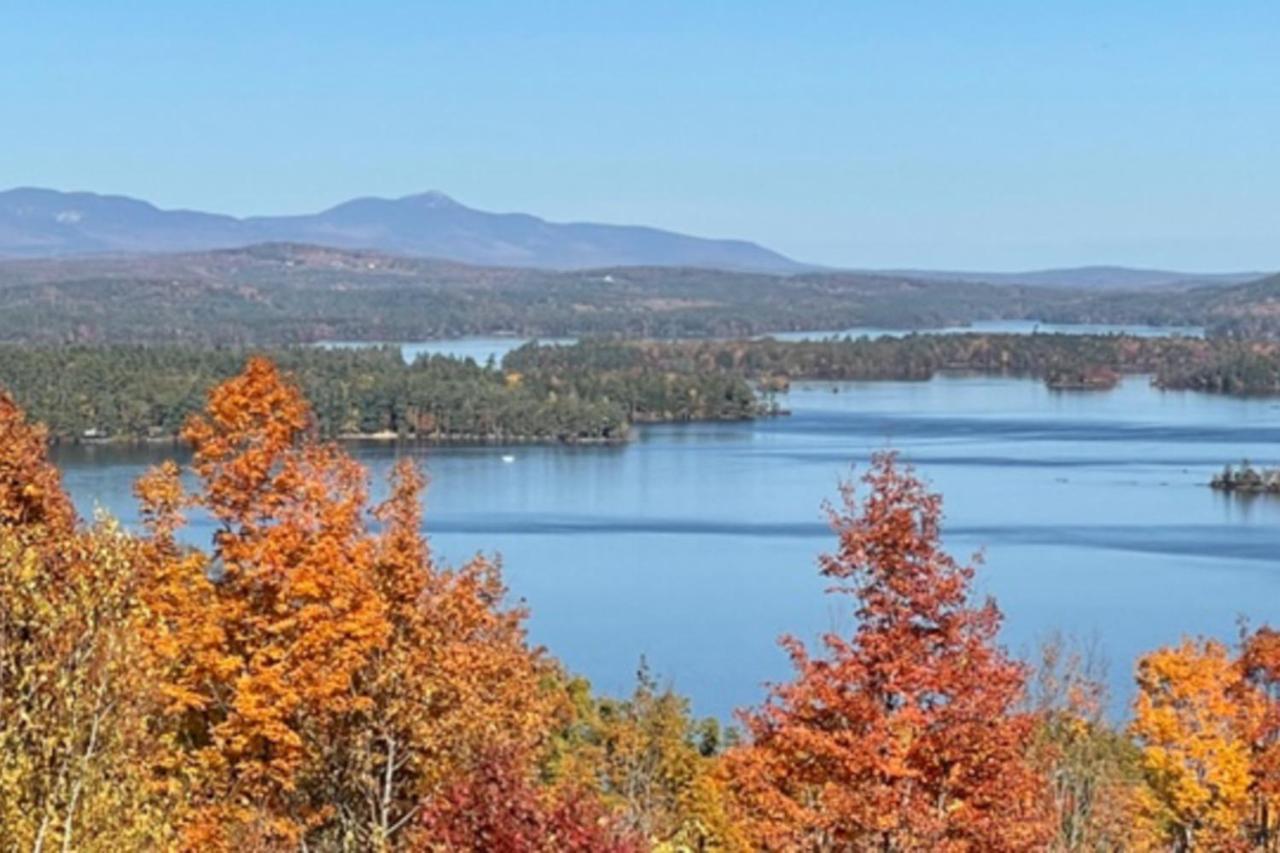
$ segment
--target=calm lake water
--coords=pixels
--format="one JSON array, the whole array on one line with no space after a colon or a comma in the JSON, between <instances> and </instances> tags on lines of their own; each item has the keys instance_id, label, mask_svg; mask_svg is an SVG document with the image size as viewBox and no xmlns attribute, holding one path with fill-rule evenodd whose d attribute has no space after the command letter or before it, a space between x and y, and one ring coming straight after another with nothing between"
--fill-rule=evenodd
<instances>
[{"instance_id":1,"label":"calm lake water","mask_svg":"<svg viewBox=\"0 0 1280 853\"><path fill-rule=\"evenodd\" d=\"M843 330L772 333L767 336L786 341L800 341L821 340L833 337L902 337L912 333L925 334L981 333L1004 334L1067 334L1090 335L1122 334L1140 337L1164 337L1169 336L1204 337L1204 328L1195 326L1154 326L1138 324L1058 324L1029 320L995 320L991 321L978 321L968 325L909 330L885 327L858 326Z\"/></svg>"},{"instance_id":2,"label":"calm lake water","mask_svg":"<svg viewBox=\"0 0 1280 853\"><path fill-rule=\"evenodd\" d=\"M415 342L402 342L386 344L399 347L405 361L410 364L421 355L442 355L457 358L474 360L477 364L484 365L490 360L497 364L511 351L527 343L532 339L504 336L479 336L473 337L443 339ZM379 343L341 341L324 341L316 345L326 347L353 348L384 345ZM537 340L546 344L572 344L576 339L570 338L542 338Z\"/></svg>"},{"instance_id":3,"label":"calm lake water","mask_svg":"<svg viewBox=\"0 0 1280 853\"><path fill-rule=\"evenodd\" d=\"M1247 457L1262 464L1280 460L1280 403L1153 390L1139 377L1108 393L1053 393L1035 381L984 377L942 377L930 381L797 385L785 400L792 416L752 423L668 425L640 429L637 440L623 447L353 448L380 481L397 452L421 456L432 477L426 523L437 553L456 563L479 551L502 553L512 594L531 606L531 636L607 692L626 691L640 657L694 700L697 712L721 715L763 697L762 682L786 677L789 666L774 640L787 631L808 638L830 628L850 629L846 605L823 594L814 558L833 543L820 511L821 501L835 496L838 480L880 447L898 448L945 495L947 543L959 555L985 549L980 589L996 596L1006 615L1003 638L1012 651L1024 651L1051 628L1097 637L1110 658L1113 689L1126 702L1135 656L1190 632L1233 639L1237 616L1280 621L1280 500L1227 498L1204 485L1221 464ZM157 449L67 448L57 454L70 490L86 514L97 504L132 524L136 522L129 486L145 465L164 454Z\"/></svg>"},{"instance_id":4,"label":"calm lake water","mask_svg":"<svg viewBox=\"0 0 1280 853\"><path fill-rule=\"evenodd\" d=\"M1189 337L1204 337L1204 328L1192 326L1154 326L1135 324L1053 324L1030 320L978 321L967 326L942 327L912 330L887 327L862 326L839 330L770 333L759 337L770 337L784 341L813 341L831 338L888 337L901 337L911 334L987 333L1000 334L1124 334L1142 337L1180 336ZM477 336L418 342L404 342L389 344L399 347L406 362L412 363L419 355L443 355L460 358L470 358L483 365L491 359L497 364L511 351L526 343L531 339L506 336ZM326 341L317 345L329 347L360 347L378 345L366 342ZM544 338L539 340L545 344L573 344L576 338Z\"/></svg>"}]
</instances>

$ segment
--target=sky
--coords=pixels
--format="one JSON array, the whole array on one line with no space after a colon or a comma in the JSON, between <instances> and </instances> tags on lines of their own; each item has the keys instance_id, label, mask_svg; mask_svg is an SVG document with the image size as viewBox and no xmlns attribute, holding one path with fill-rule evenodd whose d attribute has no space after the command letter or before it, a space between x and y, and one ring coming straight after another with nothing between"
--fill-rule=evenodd
<instances>
[{"instance_id":1,"label":"sky","mask_svg":"<svg viewBox=\"0 0 1280 853\"><path fill-rule=\"evenodd\" d=\"M1006 2L701 0L468 2L156 2L7 0L0 35L0 186L42 186L132 195L159 204L243 215L309 212L355 196L398 196L436 188L478 209L530 212L553 220L647 224L707 236L748 238L807 262L844 266L1016 270L1095 263L1203 270L1280 270L1280 4L1272 0Z\"/></svg>"}]
</instances>

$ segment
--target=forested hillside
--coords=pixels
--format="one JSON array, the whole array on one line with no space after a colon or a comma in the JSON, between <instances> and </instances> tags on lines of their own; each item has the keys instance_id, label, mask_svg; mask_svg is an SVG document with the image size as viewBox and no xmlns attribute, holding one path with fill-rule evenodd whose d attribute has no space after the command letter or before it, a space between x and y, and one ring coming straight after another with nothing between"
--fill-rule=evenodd
<instances>
[{"instance_id":1,"label":"forested hillside","mask_svg":"<svg viewBox=\"0 0 1280 853\"><path fill-rule=\"evenodd\" d=\"M1273 275L1246 283L1177 288L1131 293L1108 293L1046 306L1041 313L1040 319L1051 322L1141 323L1155 325L1203 325L1211 335L1243 338L1280 337L1280 275Z\"/></svg>"},{"instance_id":2,"label":"forested hillside","mask_svg":"<svg viewBox=\"0 0 1280 853\"><path fill-rule=\"evenodd\" d=\"M724 341L585 341L573 346L528 345L509 353L504 363L510 370L543 371L588 377L595 371L639 370L699 373L712 372L743 377L775 389L792 379L851 380L927 380L941 371L966 371L1034 377L1049 381L1098 371L1149 374L1158 387L1232 394L1280 394L1280 343L1177 337L1155 338L1118 335L1014 334L963 333L790 342L767 339Z\"/></svg>"},{"instance_id":3,"label":"forested hillside","mask_svg":"<svg viewBox=\"0 0 1280 853\"><path fill-rule=\"evenodd\" d=\"M681 267L622 267L566 272L463 264L292 244L266 244L241 249L198 253L0 262L0 343L171 343L264 345L332 340L405 341L487 334L533 337L600 336L668 338L731 337L783 331L836 330L858 326L914 328L960 325L982 320L1029 319L1051 322L1139 323L1206 326L1211 334L1275 335L1280 314L1280 278L1239 285L1115 292L1072 288L921 279L889 274L814 272L787 276Z\"/></svg>"},{"instance_id":4,"label":"forested hillside","mask_svg":"<svg viewBox=\"0 0 1280 853\"><path fill-rule=\"evenodd\" d=\"M238 250L180 255L0 262L0 341L31 343L177 343L266 345L327 340L400 341L495 333L528 336L728 337L771 331L844 328L862 324L913 327L945 325L1005 317L1033 316L1049 296L1043 289L999 287L987 284L923 282L897 277L840 273L778 276L687 268L632 267L560 273L526 269L472 267L453 263L280 244Z\"/></svg>"}]
</instances>

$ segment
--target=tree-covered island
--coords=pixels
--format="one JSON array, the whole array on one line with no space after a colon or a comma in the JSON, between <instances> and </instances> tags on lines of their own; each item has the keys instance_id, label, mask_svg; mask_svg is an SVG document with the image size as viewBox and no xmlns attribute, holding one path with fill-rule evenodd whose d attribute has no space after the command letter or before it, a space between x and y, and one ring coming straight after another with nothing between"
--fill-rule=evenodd
<instances>
[{"instance_id":1,"label":"tree-covered island","mask_svg":"<svg viewBox=\"0 0 1280 853\"><path fill-rule=\"evenodd\" d=\"M794 380L923 381L947 370L1029 377L1061 390L1107 390L1125 374L1147 374L1159 388L1243 395L1280 393L1280 343L1214 339L1044 334L965 334L803 341L763 339L653 341L588 340L572 345L528 344L510 353L500 367L436 355L405 363L398 347L286 347L264 350L167 345L0 346L0 381L61 441L172 440L187 417L202 405L210 388L236 373L250 352L264 352L299 382L314 403L316 430L325 438L369 438L445 442L619 442L639 423L750 419L779 412L775 397Z\"/></svg>"}]
</instances>

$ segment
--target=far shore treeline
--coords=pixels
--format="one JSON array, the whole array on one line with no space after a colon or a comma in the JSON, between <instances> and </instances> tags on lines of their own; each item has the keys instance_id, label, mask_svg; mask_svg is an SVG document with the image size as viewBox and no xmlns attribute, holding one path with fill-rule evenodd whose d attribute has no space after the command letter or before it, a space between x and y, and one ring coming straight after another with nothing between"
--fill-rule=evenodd
<instances>
[{"instance_id":1,"label":"far shore treeline","mask_svg":"<svg viewBox=\"0 0 1280 853\"><path fill-rule=\"evenodd\" d=\"M428 355L406 365L395 346L339 348L299 347L266 349L118 345L39 347L0 345L0 381L60 441L171 441L213 386L235 374L249 353L263 352L295 376L312 401L317 432L326 438L373 438L443 442L618 442L638 423L749 419L778 412L775 394L794 380L926 380L944 371L967 371L1039 378L1055 389L1106 390L1123 374L1145 374L1160 388L1243 395L1280 394L1280 342L1106 335L967 333L791 342L768 339L659 341L587 340L574 345L528 344L510 353L501 365Z\"/></svg>"},{"instance_id":2,"label":"far shore treeline","mask_svg":"<svg viewBox=\"0 0 1280 853\"><path fill-rule=\"evenodd\" d=\"M471 266L452 262L294 244L263 244L244 248L163 255L122 255L0 261L0 342L28 344L175 344L276 346L329 340L390 341L487 335L522 337L731 338L778 332L866 327L926 329L1000 320L1200 327L1211 337L1280 338L1280 275L1234 284L1189 281L1176 286L1135 291L917 278L910 275L832 270L780 275L682 267L621 267L561 271Z\"/></svg>"}]
</instances>

